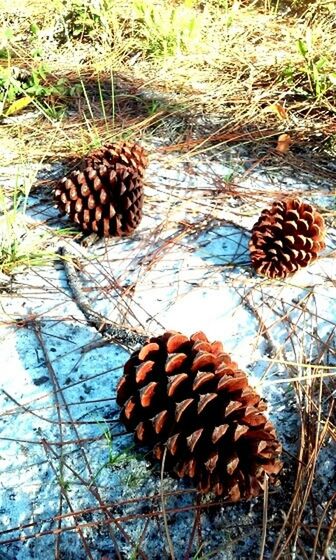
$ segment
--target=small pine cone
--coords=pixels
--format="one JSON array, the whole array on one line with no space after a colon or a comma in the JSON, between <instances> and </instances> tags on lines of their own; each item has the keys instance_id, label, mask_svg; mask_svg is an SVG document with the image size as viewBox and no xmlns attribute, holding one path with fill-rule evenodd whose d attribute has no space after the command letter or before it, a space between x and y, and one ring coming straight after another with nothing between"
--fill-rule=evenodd
<instances>
[{"instance_id":1,"label":"small pine cone","mask_svg":"<svg viewBox=\"0 0 336 560\"><path fill-rule=\"evenodd\" d=\"M249 243L252 265L259 274L273 278L284 278L311 263L317 258L319 252L325 248L325 225L322 216L309 204L296 197L274 202L271 208L263 210L260 217L252 229L252 237Z\"/></svg>"},{"instance_id":2,"label":"small pine cone","mask_svg":"<svg viewBox=\"0 0 336 560\"><path fill-rule=\"evenodd\" d=\"M136 443L152 448L154 460L164 461L165 470L180 477L190 477L201 492L212 492L234 501L252 498L262 492L265 474L270 475L271 482L283 466L278 458L281 451L281 447L272 424L264 414L267 405L249 385L247 377L223 350L222 344L218 341L211 343L201 331L189 337L177 332L167 332L161 336L150 338L141 349L134 352L124 366L124 371L117 388L117 403L122 407L121 420L129 431L134 431Z\"/></svg>"},{"instance_id":3,"label":"small pine cone","mask_svg":"<svg viewBox=\"0 0 336 560\"><path fill-rule=\"evenodd\" d=\"M94 166L87 166L83 171L75 170L69 176L62 179L55 190L55 200L60 211L69 215L70 219L79 225L84 232L95 233L103 237L128 235L132 233L141 221L143 200L143 186L139 174L132 168L119 163L113 166L98 164Z\"/></svg>"},{"instance_id":4,"label":"small pine cone","mask_svg":"<svg viewBox=\"0 0 336 560\"><path fill-rule=\"evenodd\" d=\"M142 148L139 144L126 141L114 144L108 144L92 152L83 160L86 167L95 167L101 165L110 166L114 167L118 163L134 169L140 178L143 178L144 172L148 164L147 154L143 147Z\"/></svg>"}]
</instances>

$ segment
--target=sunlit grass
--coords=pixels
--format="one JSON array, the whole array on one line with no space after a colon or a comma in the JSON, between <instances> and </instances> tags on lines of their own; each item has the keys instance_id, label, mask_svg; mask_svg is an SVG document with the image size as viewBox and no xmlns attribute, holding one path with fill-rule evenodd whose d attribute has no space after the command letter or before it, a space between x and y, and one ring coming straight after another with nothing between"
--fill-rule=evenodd
<instances>
[{"instance_id":1,"label":"sunlit grass","mask_svg":"<svg viewBox=\"0 0 336 560\"><path fill-rule=\"evenodd\" d=\"M40 266L49 265L55 260L56 256L55 251L51 251L47 248L50 241L50 235L37 232L33 224L27 219L26 212L26 204L29 191L24 192L21 188L15 187L13 191L9 196L5 194L4 188L0 188L0 272L7 275L34 266Z\"/></svg>"},{"instance_id":2,"label":"sunlit grass","mask_svg":"<svg viewBox=\"0 0 336 560\"><path fill-rule=\"evenodd\" d=\"M232 131L265 130L265 138L281 132L294 131L294 141L302 143L317 132L322 135L324 149L334 150L334 135L336 78L333 62L336 57L333 10L336 2L311 2L304 10L302 3L266 2L208 1L183 0L169 3L138 0L128 0L122 3L110 0L95 3L73 1L66 4L54 0L48 8L37 0L33 2L20 2L15 21L10 17L11 7L6 3L2 10L0 35L4 66L11 64L30 72L46 65L48 72L45 80L40 76L36 87L52 93L45 99L33 101L26 109L24 101L13 108L20 115L31 109L43 121L39 127L26 126L34 140L28 147L32 159L40 158L43 138L62 121L55 138L55 155L66 153L85 153L91 145L129 133L136 123L138 135L142 120L147 134L153 128L147 119L160 120L162 107L170 114L176 114L176 123L187 116L196 133L203 134L197 119L201 116L215 117L219 129ZM184 130L171 119L171 131L176 130L174 142L186 139ZM176 102L182 109L176 111Z\"/></svg>"}]
</instances>

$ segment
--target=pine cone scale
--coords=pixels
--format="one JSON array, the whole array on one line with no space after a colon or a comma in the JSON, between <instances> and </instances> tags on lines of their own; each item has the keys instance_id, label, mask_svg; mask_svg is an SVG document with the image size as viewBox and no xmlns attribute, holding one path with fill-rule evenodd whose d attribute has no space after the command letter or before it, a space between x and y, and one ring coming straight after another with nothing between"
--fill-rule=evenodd
<instances>
[{"instance_id":1,"label":"pine cone scale","mask_svg":"<svg viewBox=\"0 0 336 560\"><path fill-rule=\"evenodd\" d=\"M211 440L213 444L217 444L224 436L229 428L229 424L221 424L220 426L216 426L213 431L212 435Z\"/></svg>"}]
</instances>

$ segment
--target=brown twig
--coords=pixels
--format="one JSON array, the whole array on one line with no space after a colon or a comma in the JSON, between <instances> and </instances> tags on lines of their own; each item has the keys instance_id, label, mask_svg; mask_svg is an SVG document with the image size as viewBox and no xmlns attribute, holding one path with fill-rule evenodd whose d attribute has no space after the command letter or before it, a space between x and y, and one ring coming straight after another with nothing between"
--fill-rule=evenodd
<instances>
[{"instance_id":1,"label":"brown twig","mask_svg":"<svg viewBox=\"0 0 336 560\"><path fill-rule=\"evenodd\" d=\"M85 317L88 323L94 327L101 335L111 341L112 340L126 347L133 347L138 344L143 344L147 340L147 336L117 325L118 324L112 322L107 318L92 309L83 294L78 277L78 270L73 262L73 257L63 245L60 251L64 268L69 286L74 300Z\"/></svg>"}]
</instances>

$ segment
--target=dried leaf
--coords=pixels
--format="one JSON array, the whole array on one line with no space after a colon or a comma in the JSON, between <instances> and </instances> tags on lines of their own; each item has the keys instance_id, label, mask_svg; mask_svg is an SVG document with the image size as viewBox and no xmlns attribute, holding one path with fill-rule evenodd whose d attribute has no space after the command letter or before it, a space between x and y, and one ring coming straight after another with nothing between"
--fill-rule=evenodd
<instances>
[{"instance_id":1,"label":"dried leaf","mask_svg":"<svg viewBox=\"0 0 336 560\"><path fill-rule=\"evenodd\" d=\"M281 103L277 102L269 106L268 110L275 113L279 118L279 119L283 121L288 119L288 115L287 111Z\"/></svg>"},{"instance_id":2,"label":"dried leaf","mask_svg":"<svg viewBox=\"0 0 336 560\"><path fill-rule=\"evenodd\" d=\"M27 96L22 98L21 98L14 101L9 107L6 112L6 116L8 116L13 115L18 113L30 104L33 100L31 97Z\"/></svg>"},{"instance_id":3,"label":"dried leaf","mask_svg":"<svg viewBox=\"0 0 336 560\"><path fill-rule=\"evenodd\" d=\"M292 143L292 139L291 139L290 135L285 133L286 134L281 134L278 138L276 149L277 152L282 153L284 154L288 152L289 148Z\"/></svg>"}]
</instances>

